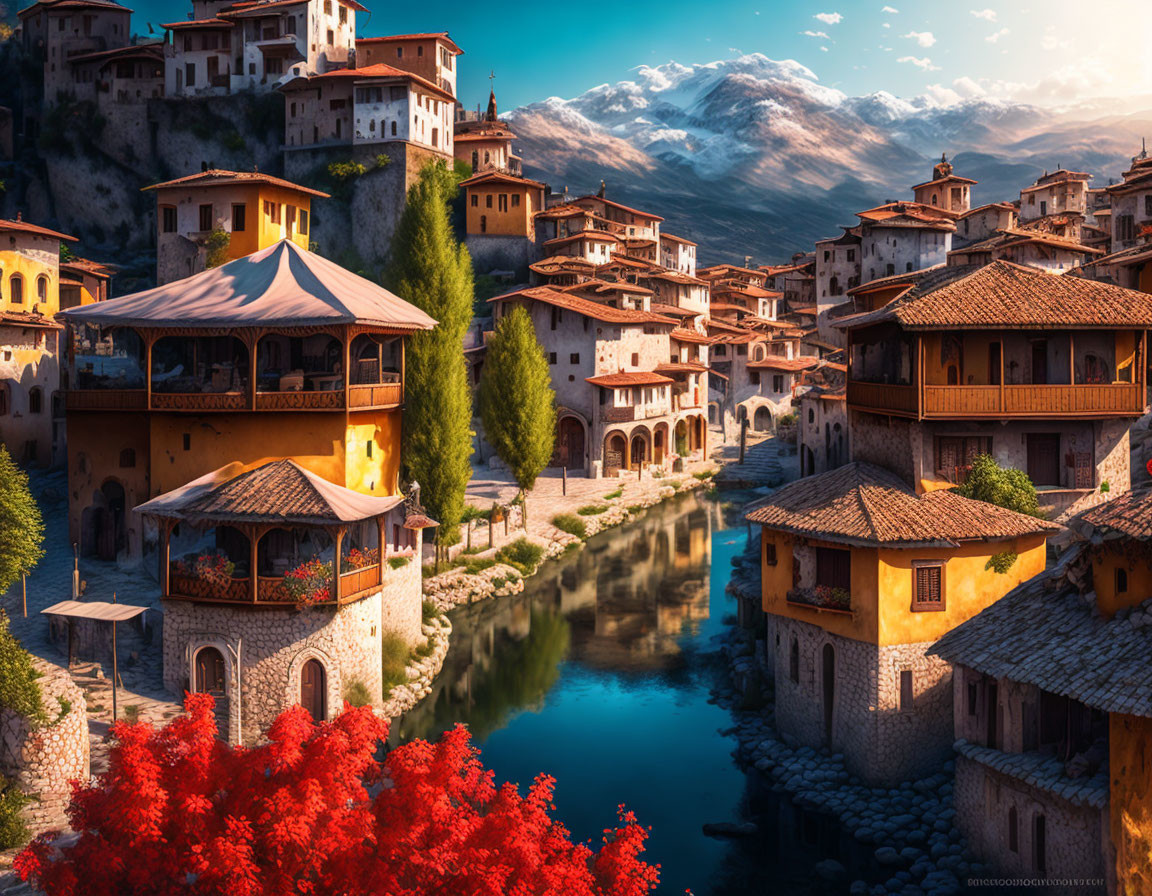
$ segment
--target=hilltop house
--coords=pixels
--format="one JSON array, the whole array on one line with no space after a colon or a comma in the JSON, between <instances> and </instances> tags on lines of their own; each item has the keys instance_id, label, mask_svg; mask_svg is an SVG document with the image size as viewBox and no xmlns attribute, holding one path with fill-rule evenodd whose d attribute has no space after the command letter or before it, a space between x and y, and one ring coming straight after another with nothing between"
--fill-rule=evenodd
<instances>
[{"instance_id":1,"label":"hilltop house","mask_svg":"<svg viewBox=\"0 0 1152 896\"><path fill-rule=\"evenodd\" d=\"M1087 209L1088 181L1091 174L1060 169L1051 173L1046 172L1031 185L1020 190L1019 219L1021 223L1058 213L1078 213L1085 216Z\"/></svg>"},{"instance_id":2,"label":"hilltop house","mask_svg":"<svg viewBox=\"0 0 1152 896\"><path fill-rule=\"evenodd\" d=\"M403 338L435 324L428 316L381 288L285 239L256 253L155 289L60 312L71 331L73 368L67 406L70 540L79 544L81 553L111 559L123 553L138 558L151 539L133 507L218 469L223 458L249 468L273 458L290 458L315 475L368 496L386 497L398 494L400 418L404 387Z\"/></svg>"},{"instance_id":3,"label":"hilltop house","mask_svg":"<svg viewBox=\"0 0 1152 896\"><path fill-rule=\"evenodd\" d=\"M1040 491L1041 504L1056 515L1100 500L1106 492L1123 492L1129 489L1129 426L1146 411L1146 330L1152 323L1152 302L1146 294L1076 277L1060 276L997 260L983 267L945 267L868 283L853 291L858 313L841 319L848 341L847 399L853 459L885 465L922 491L938 481L961 482L974 455L988 452L1001 464L1025 470Z\"/></svg>"},{"instance_id":4,"label":"hilltop house","mask_svg":"<svg viewBox=\"0 0 1152 896\"><path fill-rule=\"evenodd\" d=\"M455 97L457 92L457 69L456 58L464 52L449 36L447 32L408 34L356 39L356 66L369 67L379 64L385 64L416 75Z\"/></svg>"},{"instance_id":5,"label":"hilltop house","mask_svg":"<svg viewBox=\"0 0 1152 896\"><path fill-rule=\"evenodd\" d=\"M152 185L143 189L155 192L157 207L157 282L161 285L204 271L215 233L225 241L215 247L224 260L236 260L286 239L307 250L310 240L311 199L327 198L328 194L262 173L207 169L199 173Z\"/></svg>"},{"instance_id":6,"label":"hilltop house","mask_svg":"<svg viewBox=\"0 0 1152 896\"><path fill-rule=\"evenodd\" d=\"M1152 785L1146 755L1152 736L1152 678L1147 658L1152 654L1152 603L1148 598L1152 569L1148 559L1152 496L1144 491L1125 494L1087 512L1072 524L1082 537L1050 573L1033 579L943 637L929 653L954 664L954 727L956 740L955 823L977 855L1000 875L1046 879L1090 877L1105 880L1108 893L1123 896L1152 891Z\"/></svg>"},{"instance_id":7,"label":"hilltop house","mask_svg":"<svg viewBox=\"0 0 1152 896\"><path fill-rule=\"evenodd\" d=\"M64 447L64 435L56 420L56 394L61 384L61 359L60 326L53 318L60 308L61 273L60 268L61 245L76 238L18 219L14 221L0 219L0 326L0 439L16 461L47 465L61 461Z\"/></svg>"}]
</instances>

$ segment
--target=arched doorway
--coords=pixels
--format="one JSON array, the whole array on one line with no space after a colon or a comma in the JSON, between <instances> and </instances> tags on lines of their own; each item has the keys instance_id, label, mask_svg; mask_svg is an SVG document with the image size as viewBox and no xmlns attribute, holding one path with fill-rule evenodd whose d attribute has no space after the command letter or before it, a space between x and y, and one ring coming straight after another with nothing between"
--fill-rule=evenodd
<instances>
[{"instance_id":1,"label":"arched doorway","mask_svg":"<svg viewBox=\"0 0 1152 896\"><path fill-rule=\"evenodd\" d=\"M815 473L815 457L811 448L805 445L804 452L804 465L806 469L802 471L802 475L811 475Z\"/></svg>"},{"instance_id":2,"label":"arched doorway","mask_svg":"<svg viewBox=\"0 0 1152 896\"><path fill-rule=\"evenodd\" d=\"M304 709L308 711L314 720L318 722L326 720L327 689L326 672L323 666L318 660L313 658L305 662L301 670L301 686L300 702Z\"/></svg>"},{"instance_id":3,"label":"arched doorway","mask_svg":"<svg viewBox=\"0 0 1152 896\"><path fill-rule=\"evenodd\" d=\"M115 560L117 556L126 546L126 532L125 519L126 497L123 485L116 480L108 479L100 488L98 505L94 510L93 524L95 553L102 560Z\"/></svg>"},{"instance_id":4,"label":"arched doorway","mask_svg":"<svg viewBox=\"0 0 1152 896\"><path fill-rule=\"evenodd\" d=\"M676 423L674 434L675 438L675 449L678 455L684 456L688 454L690 450L689 441L689 425L687 421L682 419Z\"/></svg>"},{"instance_id":5,"label":"arched doorway","mask_svg":"<svg viewBox=\"0 0 1152 896\"><path fill-rule=\"evenodd\" d=\"M616 432L609 435L606 439L604 453L604 469L606 474L612 475L624 468L627 445L627 441L622 433Z\"/></svg>"},{"instance_id":6,"label":"arched doorway","mask_svg":"<svg viewBox=\"0 0 1152 896\"><path fill-rule=\"evenodd\" d=\"M654 428L653 439L653 462L659 465L664 464L668 450L668 428L667 424L659 424Z\"/></svg>"},{"instance_id":7,"label":"arched doorway","mask_svg":"<svg viewBox=\"0 0 1152 896\"><path fill-rule=\"evenodd\" d=\"M755 412L753 418L753 429L760 432L768 432L771 428L771 411L765 406L761 406Z\"/></svg>"},{"instance_id":8,"label":"arched doorway","mask_svg":"<svg viewBox=\"0 0 1152 896\"><path fill-rule=\"evenodd\" d=\"M826 744L831 744L835 690L835 653L832 644L825 644L822 651L822 678L824 737Z\"/></svg>"},{"instance_id":9,"label":"arched doorway","mask_svg":"<svg viewBox=\"0 0 1152 896\"><path fill-rule=\"evenodd\" d=\"M551 466L566 468L570 470L583 469L585 464L585 451L584 428L582 422L576 417L569 415L561 418L558 423L556 442Z\"/></svg>"},{"instance_id":10,"label":"arched doorway","mask_svg":"<svg viewBox=\"0 0 1152 896\"><path fill-rule=\"evenodd\" d=\"M649 460L647 439L643 433L637 432L632 436L630 446L630 469L640 469Z\"/></svg>"},{"instance_id":11,"label":"arched doorway","mask_svg":"<svg viewBox=\"0 0 1152 896\"><path fill-rule=\"evenodd\" d=\"M226 677L224 657L218 648L207 646L197 650L194 662L194 675L193 688L196 693L206 693L218 697L223 697L226 692Z\"/></svg>"}]
</instances>

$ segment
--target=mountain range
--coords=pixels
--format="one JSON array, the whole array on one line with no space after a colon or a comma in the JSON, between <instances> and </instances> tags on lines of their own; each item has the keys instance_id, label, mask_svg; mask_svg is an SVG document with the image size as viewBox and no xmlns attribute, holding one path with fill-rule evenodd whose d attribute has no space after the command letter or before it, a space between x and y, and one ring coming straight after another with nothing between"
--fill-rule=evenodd
<instances>
[{"instance_id":1,"label":"mountain range","mask_svg":"<svg viewBox=\"0 0 1152 896\"><path fill-rule=\"evenodd\" d=\"M1095 187L1117 179L1140 146L1141 135L1152 133L1152 102L1137 113L1119 103L1103 101L1053 108L986 98L941 102L926 96L906 99L884 92L855 97L822 85L811 70L796 62L751 54L709 64L640 66L632 80L598 86L572 99L551 98L518 108L509 114L527 174L576 195L597 190L603 180L608 198L663 215L667 231L698 241L700 261L780 261L855 222L854 213L890 199L911 198L910 185L930 179L932 165L946 151L958 174L980 181L973 191L973 204L1013 199L1045 171L1063 167L1092 172Z\"/></svg>"}]
</instances>

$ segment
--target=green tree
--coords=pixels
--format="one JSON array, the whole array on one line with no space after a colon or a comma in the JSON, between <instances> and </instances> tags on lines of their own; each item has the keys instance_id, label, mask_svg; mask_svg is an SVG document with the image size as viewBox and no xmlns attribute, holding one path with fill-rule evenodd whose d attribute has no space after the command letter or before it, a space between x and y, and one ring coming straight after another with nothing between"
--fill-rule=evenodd
<instances>
[{"instance_id":1,"label":"green tree","mask_svg":"<svg viewBox=\"0 0 1152 896\"><path fill-rule=\"evenodd\" d=\"M27 474L14 463L6 448L0 445L0 593L4 592L16 581L31 571L43 557L44 526L39 507L31 493Z\"/></svg>"},{"instance_id":2,"label":"green tree","mask_svg":"<svg viewBox=\"0 0 1152 896\"><path fill-rule=\"evenodd\" d=\"M1001 467L991 455L982 454L976 457L964 482L955 491L962 496L989 503L1030 516L1041 516L1035 487L1025 472L1012 468Z\"/></svg>"},{"instance_id":3,"label":"green tree","mask_svg":"<svg viewBox=\"0 0 1152 896\"><path fill-rule=\"evenodd\" d=\"M10 710L31 721L42 723L48 720L42 704L42 696L37 680L39 676L32 664L30 656L10 630L7 614L0 610L0 710Z\"/></svg>"},{"instance_id":4,"label":"green tree","mask_svg":"<svg viewBox=\"0 0 1152 896\"><path fill-rule=\"evenodd\" d=\"M458 536L466 486L471 474L471 392L462 345L471 317L474 285L470 255L455 237L450 226L448 204L456 189L456 182L444 162L429 163L409 191L407 204L393 238L390 262L384 278L388 288L439 321L434 330L417 332L409 340L406 361L406 389L403 425L403 455L407 475L421 484L421 499L432 517L440 523L436 541L443 544Z\"/></svg>"},{"instance_id":5,"label":"green tree","mask_svg":"<svg viewBox=\"0 0 1152 896\"><path fill-rule=\"evenodd\" d=\"M206 269L218 267L227 262L230 246L230 233L218 227L211 231L206 242L206 258L205 265Z\"/></svg>"},{"instance_id":6,"label":"green tree","mask_svg":"<svg viewBox=\"0 0 1152 896\"><path fill-rule=\"evenodd\" d=\"M536 337L532 322L526 310L518 306L501 318L487 343L486 356L478 392L479 412L486 438L511 471L520 489L521 498L533 487L538 476L548 463L554 448L556 423L555 394L552 388L548 360Z\"/></svg>"}]
</instances>

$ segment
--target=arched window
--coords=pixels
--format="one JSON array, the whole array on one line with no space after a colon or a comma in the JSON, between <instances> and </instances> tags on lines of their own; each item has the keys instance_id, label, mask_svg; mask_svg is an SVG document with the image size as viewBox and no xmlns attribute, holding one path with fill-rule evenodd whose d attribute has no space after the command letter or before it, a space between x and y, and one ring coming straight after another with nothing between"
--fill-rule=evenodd
<instances>
[{"instance_id":1,"label":"arched window","mask_svg":"<svg viewBox=\"0 0 1152 896\"><path fill-rule=\"evenodd\" d=\"M43 393L40 386L30 388L28 399L28 409L30 414L39 414L42 412L43 400Z\"/></svg>"},{"instance_id":2,"label":"arched window","mask_svg":"<svg viewBox=\"0 0 1152 896\"><path fill-rule=\"evenodd\" d=\"M14 304L23 304L23 279L22 275L13 273L10 278L9 284L10 301Z\"/></svg>"},{"instance_id":3,"label":"arched window","mask_svg":"<svg viewBox=\"0 0 1152 896\"><path fill-rule=\"evenodd\" d=\"M815 417L813 408L809 408L808 413L808 420L809 424L814 423L814 417Z\"/></svg>"},{"instance_id":4,"label":"arched window","mask_svg":"<svg viewBox=\"0 0 1152 896\"><path fill-rule=\"evenodd\" d=\"M194 676L193 687L195 692L223 696L225 692L225 683L226 679L224 657L216 647L206 646L197 651L194 662Z\"/></svg>"},{"instance_id":5,"label":"arched window","mask_svg":"<svg viewBox=\"0 0 1152 896\"><path fill-rule=\"evenodd\" d=\"M40 275L37 279L37 301L43 303L47 303L49 280L46 275Z\"/></svg>"},{"instance_id":6,"label":"arched window","mask_svg":"<svg viewBox=\"0 0 1152 896\"><path fill-rule=\"evenodd\" d=\"M799 664L799 650L797 638L793 637L791 641L789 660L789 676L791 681L798 684L800 679Z\"/></svg>"}]
</instances>

